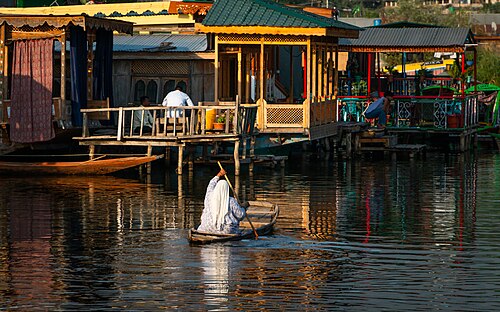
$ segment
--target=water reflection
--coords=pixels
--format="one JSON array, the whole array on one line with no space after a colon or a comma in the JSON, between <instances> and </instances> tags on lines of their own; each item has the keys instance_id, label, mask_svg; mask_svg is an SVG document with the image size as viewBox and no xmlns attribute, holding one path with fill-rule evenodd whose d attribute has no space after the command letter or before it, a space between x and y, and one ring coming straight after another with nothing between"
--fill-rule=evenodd
<instances>
[{"instance_id":1,"label":"water reflection","mask_svg":"<svg viewBox=\"0 0 500 312\"><path fill-rule=\"evenodd\" d=\"M438 154L427 160L389 162L374 160L296 162L284 171L258 167L238 178L230 177L243 200L267 200L279 204L281 212L275 236L210 246L192 247L186 240L187 230L199 222L207 182L217 171L217 167L203 168L180 177L172 172L156 172L147 183L111 177L93 178L6 178L1 180L0 208L0 306L12 310L63 310L93 308L100 310L116 309L139 310L173 309L190 310L237 310L296 309L298 303L315 310L348 309L403 310L411 301L413 310L486 310L492 307L500 308L500 300L495 295L500 286L500 234L497 223L499 217L500 155L486 155L481 158L450 157Z\"/></svg>"},{"instance_id":2,"label":"water reflection","mask_svg":"<svg viewBox=\"0 0 500 312\"><path fill-rule=\"evenodd\" d=\"M204 286L205 301L209 310L225 311L230 310L228 306L229 283L230 277L229 272L229 268L232 267L230 263L230 249L229 247L217 244L218 245L206 246L200 247L200 256L203 273L203 277L202 281Z\"/></svg>"}]
</instances>

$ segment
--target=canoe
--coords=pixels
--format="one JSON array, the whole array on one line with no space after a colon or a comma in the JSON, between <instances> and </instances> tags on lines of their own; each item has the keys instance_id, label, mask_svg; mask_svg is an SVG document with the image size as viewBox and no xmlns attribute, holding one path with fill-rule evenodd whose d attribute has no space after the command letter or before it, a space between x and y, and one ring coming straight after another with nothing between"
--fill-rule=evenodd
<instances>
[{"instance_id":1,"label":"canoe","mask_svg":"<svg viewBox=\"0 0 500 312\"><path fill-rule=\"evenodd\" d=\"M254 226L257 233L260 236L268 235L272 233L279 213L278 205L264 201L249 201L249 206L246 213ZM241 234L217 234L198 231L194 228L190 229L188 239L191 244L205 244L254 238L254 234L252 229L246 218L240 223Z\"/></svg>"},{"instance_id":2,"label":"canoe","mask_svg":"<svg viewBox=\"0 0 500 312\"><path fill-rule=\"evenodd\" d=\"M103 175L130 168L153 161L162 157L162 155L156 156L148 156L130 157L103 159L98 159L83 161L53 162L8 162L0 161L0 174L32 174L55 175Z\"/></svg>"}]
</instances>

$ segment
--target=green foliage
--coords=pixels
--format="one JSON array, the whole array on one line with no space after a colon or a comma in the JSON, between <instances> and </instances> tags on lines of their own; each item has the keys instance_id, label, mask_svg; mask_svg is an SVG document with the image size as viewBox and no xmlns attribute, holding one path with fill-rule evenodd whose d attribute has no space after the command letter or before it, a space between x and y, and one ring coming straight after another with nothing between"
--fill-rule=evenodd
<instances>
[{"instance_id":1,"label":"green foliage","mask_svg":"<svg viewBox=\"0 0 500 312\"><path fill-rule=\"evenodd\" d=\"M451 12L446 10L441 6L424 5L423 2L414 0L398 0L398 7L387 7L382 10L382 16L386 21L388 23L403 21L452 27L458 27L456 26L466 27L469 23L469 13L458 10Z\"/></svg>"},{"instance_id":2,"label":"green foliage","mask_svg":"<svg viewBox=\"0 0 500 312\"><path fill-rule=\"evenodd\" d=\"M497 2L493 4L486 4L488 3L483 4L483 8L480 11L484 13L493 13L497 14L500 13L500 2Z\"/></svg>"},{"instance_id":3,"label":"green foliage","mask_svg":"<svg viewBox=\"0 0 500 312\"><path fill-rule=\"evenodd\" d=\"M487 48L478 47L477 62L477 80L483 83L487 83L494 84L500 86L500 55L486 49Z\"/></svg>"}]
</instances>

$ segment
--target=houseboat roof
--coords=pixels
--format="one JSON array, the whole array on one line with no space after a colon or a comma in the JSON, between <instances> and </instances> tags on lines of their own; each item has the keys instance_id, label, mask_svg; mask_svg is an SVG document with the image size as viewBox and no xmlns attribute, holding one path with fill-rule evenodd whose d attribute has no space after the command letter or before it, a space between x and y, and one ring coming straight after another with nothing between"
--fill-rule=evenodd
<instances>
[{"instance_id":1,"label":"houseboat roof","mask_svg":"<svg viewBox=\"0 0 500 312\"><path fill-rule=\"evenodd\" d=\"M175 34L156 34L154 35L136 35L132 36L120 35L115 35L113 39L113 50L116 52L162 52L166 51L171 52L203 52L207 50L207 38L205 34L197 35Z\"/></svg>"},{"instance_id":2,"label":"houseboat roof","mask_svg":"<svg viewBox=\"0 0 500 312\"><path fill-rule=\"evenodd\" d=\"M269 34L289 34L296 35L305 33L311 35L335 35L335 33L327 32L324 29L333 29L347 37L357 37L357 33L362 28L329 18L304 11L300 9L283 5L270 0L233 0L229 1L216 1L212 7L208 12L199 29L204 32L223 33ZM282 29L294 29L292 33L288 33ZM280 29L280 32L275 32L276 27ZM298 33L296 29L302 29L303 31Z\"/></svg>"},{"instance_id":3,"label":"houseboat roof","mask_svg":"<svg viewBox=\"0 0 500 312\"><path fill-rule=\"evenodd\" d=\"M415 28L411 27L403 28L391 28L373 27L361 32L358 39L339 39L339 45L342 50L357 52L457 52L461 52L465 50L467 44L474 44L475 41L469 28L449 28L439 27Z\"/></svg>"},{"instance_id":4,"label":"houseboat roof","mask_svg":"<svg viewBox=\"0 0 500 312\"><path fill-rule=\"evenodd\" d=\"M121 33L125 33L132 34L133 30L133 24L129 22L105 19L83 15L25 15L11 14L13 15L0 14L0 24L6 24L18 28L26 27L37 28L43 27L46 25L55 28L62 28L70 26L80 26L84 29L92 29L103 28L107 30L117 31Z\"/></svg>"}]
</instances>

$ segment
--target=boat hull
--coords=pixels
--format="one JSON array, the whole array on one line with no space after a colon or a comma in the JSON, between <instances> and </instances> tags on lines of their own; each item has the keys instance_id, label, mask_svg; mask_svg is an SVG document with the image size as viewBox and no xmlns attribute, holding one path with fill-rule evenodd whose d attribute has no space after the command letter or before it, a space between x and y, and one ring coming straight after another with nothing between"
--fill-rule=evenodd
<instances>
[{"instance_id":1,"label":"boat hull","mask_svg":"<svg viewBox=\"0 0 500 312\"><path fill-rule=\"evenodd\" d=\"M17 174L33 174L56 175L103 175L130 168L153 161L162 157L160 156L146 156L144 157L130 157L107 159L102 159L77 162L0 162L0 173Z\"/></svg>"},{"instance_id":2,"label":"boat hull","mask_svg":"<svg viewBox=\"0 0 500 312\"><path fill-rule=\"evenodd\" d=\"M258 236L264 236L272 233L279 214L279 209L277 205L269 202L261 201L249 201L249 206L246 213L254 226ZM248 222L241 222L240 225L241 234L221 234L201 232L193 228L189 230L188 240L193 244L203 244L218 243L253 238L256 236Z\"/></svg>"}]
</instances>

